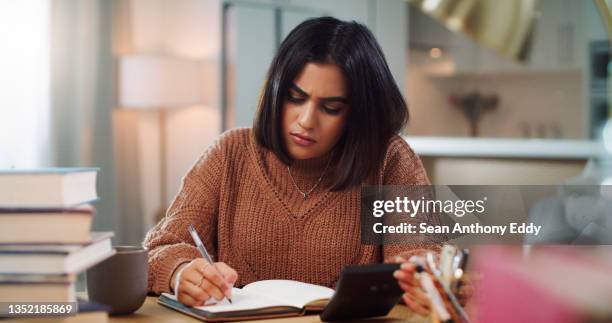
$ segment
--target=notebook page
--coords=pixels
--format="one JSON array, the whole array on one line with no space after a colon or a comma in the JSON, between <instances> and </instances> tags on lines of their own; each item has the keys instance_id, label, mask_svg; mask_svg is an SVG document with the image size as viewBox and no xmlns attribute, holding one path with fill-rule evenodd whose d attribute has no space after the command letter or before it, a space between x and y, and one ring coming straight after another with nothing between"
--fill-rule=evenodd
<instances>
[{"instance_id":1,"label":"notebook page","mask_svg":"<svg viewBox=\"0 0 612 323\"><path fill-rule=\"evenodd\" d=\"M279 303L287 304L296 307L301 308L305 305L313 301L323 299L330 299L334 293L333 289L327 287L290 280L262 280L247 285L242 289L255 295L264 295L267 297L277 299Z\"/></svg>"},{"instance_id":2,"label":"notebook page","mask_svg":"<svg viewBox=\"0 0 612 323\"><path fill-rule=\"evenodd\" d=\"M243 290L244 289L232 288L232 304L226 299L219 301L210 298L203 306L196 306L193 308L213 313L233 311L257 309L266 307L279 306L291 306L288 303L269 298ZM176 300L176 296L172 294L163 294L172 299Z\"/></svg>"}]
</instances>

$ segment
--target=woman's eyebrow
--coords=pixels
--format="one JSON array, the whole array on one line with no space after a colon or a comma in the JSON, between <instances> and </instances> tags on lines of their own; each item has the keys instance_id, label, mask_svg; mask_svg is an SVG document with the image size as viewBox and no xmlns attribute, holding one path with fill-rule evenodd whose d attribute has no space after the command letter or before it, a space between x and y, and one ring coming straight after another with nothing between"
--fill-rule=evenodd
<instances>
[{"instance_id":1,"label":"woman's eyebrow","mask_svg":"<svg viewBox=\"0 0 612 323\"><path fill-rule=\"evenodd\" d=\"M292 83L290 87L293 90L297 92L302 96L309 97L309 95L307 93L294 83Z\"/></svg>"},{"instance_id":2,"label":"woman's eyebrow","mask_svg":"<svg viewBox=\"0 0 612 323\"><path fill-rule=\"evenodd\" d=\"M320 101L329 102L340 102L346 104L348 104L348 102L347 98L340 96L331 96L333 97L329 97L321 98Z\"/></svg>"},{"instance_id":3,"label":"woman's eyebrow","mask_svg":"<svg viewBox=\"0 0 612 323\"><path fill-rule=\"evenodd\" d=\"M348 99L342 96L332 96L330 97L321 98L320 101L329 102L341 102L347 104L348 104ZM309 97L309 94L307 93L302 89L294 83L292 83L290 87L291 87L291 89L297 92L302 96Z\"/></svg>"}]
</instances>

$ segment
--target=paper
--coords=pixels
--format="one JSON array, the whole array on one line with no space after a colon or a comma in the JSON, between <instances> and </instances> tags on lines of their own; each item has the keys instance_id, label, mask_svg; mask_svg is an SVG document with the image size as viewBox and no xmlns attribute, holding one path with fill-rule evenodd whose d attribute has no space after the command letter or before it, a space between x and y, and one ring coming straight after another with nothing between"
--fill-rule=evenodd
<instances>
[{"instance_id":1,"label":"paper","mask_svg":"<svg viewBox=\"0 0 612 323\"><path fill-rule=\"evenodd\" d=\"M266 280L248 284L242 289L232 288L232 304L226 299L219 301L212 298L206 301L204 305L193 307L197 309L214 313L223 312L246 310L283 306L301 308L308 303L314 301L324 299L328 299L332 297L334 290L326 287L289 280ZM176 300L175 296L171 294L164 294L170 298Z\"/></svg>"},{"instance_id":2,"label":"paper","mask_svg":"<svg viewBox=\"0 0 612 323\"><path fill-rule=\"evenodd\" d=\"M288 304L279 304L277 300L267 298L258 294L250 293L244 290L236 288L232 288L232 303L225 299L218 301L213 298L206 301L204 305L193 307L200 310L216 313L219 312L223 312L245 310L256 309L274 306L291 306ZM176 296L172 294L164 294L165 296L174 300L177 300Z\"/></svg>"}]
</instances>

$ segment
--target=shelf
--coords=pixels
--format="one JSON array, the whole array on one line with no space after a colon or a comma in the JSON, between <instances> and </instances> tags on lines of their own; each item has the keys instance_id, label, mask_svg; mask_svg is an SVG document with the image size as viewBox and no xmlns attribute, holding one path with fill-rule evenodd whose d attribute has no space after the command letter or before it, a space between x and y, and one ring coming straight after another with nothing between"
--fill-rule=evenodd
<instances>
[{"instance_id":1,"label":"shelf","mask_svg":"<svg viewBox=\"0 0 612 323\"><path fill-rule=\"evenodd\" d=\"M532 76L537 75L546 76L574 75L578 76L582 74L582 69L575 67L569 67L560 69L546 68L526 68L491 70L458 71L450 72L444 72L428 71L424 70L424 76L431 78L457 78L480 77L509 77Z\"/></svg>"},{"instance_id":2,"label":"shelf","mask_svg":"<svg viewBox=\"0 0 612 323\"><path fill-rule=\"evenodd\" d=\"M572 159L576 160L587 159L604 153L603 146L598 142L586 140L537 139L508 139L486 138L462 138L434 137L402 136L418 155L426 157L474 157L497 158L523 158L546 159Z\"/></svg>"}]
</instances>

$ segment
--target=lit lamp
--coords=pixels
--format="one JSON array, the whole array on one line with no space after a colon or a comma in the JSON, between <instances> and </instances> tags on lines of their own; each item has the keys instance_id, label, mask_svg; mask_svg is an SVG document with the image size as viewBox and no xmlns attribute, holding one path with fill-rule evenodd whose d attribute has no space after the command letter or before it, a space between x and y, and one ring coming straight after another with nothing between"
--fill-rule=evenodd
<instances>
[{"instance_id":1,"label":"lit lamp","mask_svg":"<svg viewBox=\"0 0 612 323\"><path fill-rule=\"evenodd\" d=\"M529 53L535 21L538 16L536 12L536 0L493 1L481 0L406 0L428 15L439 21L452 31L460 31L466 34L476 41L484 44L495 50L502 55L522 61L526 60Z\"/></svg>"},{"instance_id":2,"label":"lit lamp","mask_svg":"<svg viewBox=\"0 0 612 323\"><path fill-rule=\"evenodd\" d=\"M119 57L118 72L118 106L123 109L154 110L159 113L160 190L160 200L161 208L156 217L163 217L166 205L166 192L167 188L166 177L167 168L166 155L166 110L203 104L204 77L202 61L184 59L166 55L146 55L124 55Z\"/></svg>"}]
</instances>

